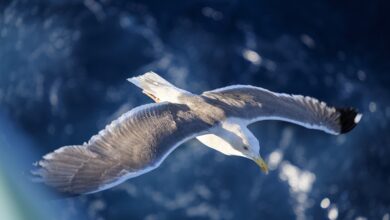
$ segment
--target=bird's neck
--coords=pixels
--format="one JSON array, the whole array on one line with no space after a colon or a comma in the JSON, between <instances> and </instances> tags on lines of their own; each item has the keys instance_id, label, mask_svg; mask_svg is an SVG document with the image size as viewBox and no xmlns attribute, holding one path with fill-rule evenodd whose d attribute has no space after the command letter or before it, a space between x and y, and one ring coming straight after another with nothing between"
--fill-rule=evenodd
<instances>
[{"instance_id":1,"label":"bird's neck","mask_svg":"<svg viewBox=\"0 0 390 220\"><path fill-rule=\"evenodd\" d=\"M243 128L240 124L232 123L231 124L229 121L221 123L221 125L213 129L210 134L202 135L197 137L197 139L207 146L220 152L226 155L245 156L240 151L235 148L235 146L242 146L246 140L245 132L244 134L243 129L247 128Z\"/></svg>"}]
</instances>

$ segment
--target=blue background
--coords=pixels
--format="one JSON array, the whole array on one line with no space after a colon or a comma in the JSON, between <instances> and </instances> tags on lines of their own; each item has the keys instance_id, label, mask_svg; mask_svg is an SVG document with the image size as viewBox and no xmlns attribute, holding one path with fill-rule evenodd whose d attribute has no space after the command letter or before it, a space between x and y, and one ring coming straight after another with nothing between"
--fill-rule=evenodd
<instances>
[{"instance_id":1,"label":"blue background","mask_svg":"<svg viewBox=\"0 0 390 220\"><path fill-rule=\"evenodd\" d=\"M37 1L18 0L0 2L0 195L6 194L0 203L9 204L15 209L2 209L0 216L13 215L28 219L191 219L390 219L390 138L389 134L390 104L389 90L390 78L390 17L386 1L359 0L353 1L320 0L226 1L163 1L57 0ZM114 119L134 107L151 101L125 79L152 70L157 72L179 87L195 93L234 84L248 84L263 87L274 91L312 96L336 106L352 106L358 108L364 115L360 124L349 134L334 136L282 122L266 121L249 126L261 142L261 154L272 164L270 175L264 176L255 164L246 159L225 156L203 146L195 140L183 145L170 155L158 169L104 192L66 200L50 201L27 178L31 164L45 154L61 146L83 143Z\"/></svg>"}]
</instances>

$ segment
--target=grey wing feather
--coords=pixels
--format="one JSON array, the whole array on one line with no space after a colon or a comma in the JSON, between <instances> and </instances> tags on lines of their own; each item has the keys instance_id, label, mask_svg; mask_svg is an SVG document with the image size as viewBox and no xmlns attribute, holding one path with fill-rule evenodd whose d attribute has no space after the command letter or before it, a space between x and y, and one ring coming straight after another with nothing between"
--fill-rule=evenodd
<instances>
[{"instance_id":1,"label":"grey wing feather","mask_svg":"<svg viewBox=\"0 0 390 220\"><path fill-rule=\"evenodd\" d=\"M231 86L203 93L203 97L216 105L220 105L224 109L229 117L237 117L245 120L248 124L262 120L279 120L291 122L308 128L322 130L328 133L335 134L345 133L353 129L362 116L355 110L351 108L337 108L329 106L323 102L321 102L314 98L300 95L290 95L282 93L275 93L265 89L257 87L239 85L237 86Z\"/></svg>"},{"instance_id":2,"label":"grey wing feather","mask_svg":"<svg viewBox=\"0 0 390 220\"><path fill-rule=\"evenodd\" d=\"M81 194L99 191L113 186L127 179L144 173L158 166L171 151L177 146L190 138L207 131L212 126L204 122L193 114L186 105L173 104L169 103L161 103L142 106L132 110L114 121L98 134L92 137L89 142L82 145L66 146L44 156L42 160L38 162L38 169L32 172L37 176L46 184L53 187L62 193L71 194Z\"/></svg>"}]
</instances>

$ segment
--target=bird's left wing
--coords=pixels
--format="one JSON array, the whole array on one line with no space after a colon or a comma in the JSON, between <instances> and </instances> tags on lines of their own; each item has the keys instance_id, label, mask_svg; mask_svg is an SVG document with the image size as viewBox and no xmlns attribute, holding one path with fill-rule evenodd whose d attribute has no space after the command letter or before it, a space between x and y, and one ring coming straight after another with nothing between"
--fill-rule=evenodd
<instances>
[{"instance_id":1,"label":"bird's left wing","mask_svg":"<svg viewBox=\"0 0 390 220\"><path fill-rule=\"evenodd\" d=\"M289 122L303 126L308 128L321 130L333 134L338 134L347 132L354 128L361 118L361 114L352 108L337 108L329 106L323 102L321 102L314 98L300 95L292 95L281 93L277 93L261 88L252 86L236 85L222 88L206 92L202 94L205 100L224 109L227 117L234 117L239 118L248 124L262 120L280 120Z\"/></svg>"},{"instance_id":2,"label":"bird's left wing","mask_svg":"<svg viewBox=\"0 0 390 220\"><path fill-rule=\"evenodd\" d=\"M73 195L89 193L109 188L122 182L127 179L144 173L158 166L170 152L183 142L198 135L206 133L212 126L200 119L185 105L166 103L160 103L141 106L126 113L105 128L83 145L64 146L44 156L42 160L37 163L38 169L32 172L45 183L62 193Z\"/></svg>"}]
</instances>

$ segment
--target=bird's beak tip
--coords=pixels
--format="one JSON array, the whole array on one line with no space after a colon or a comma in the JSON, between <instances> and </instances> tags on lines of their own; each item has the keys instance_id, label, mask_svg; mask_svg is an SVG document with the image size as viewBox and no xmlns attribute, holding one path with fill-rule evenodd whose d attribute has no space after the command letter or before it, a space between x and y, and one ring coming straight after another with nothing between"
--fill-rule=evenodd
<instances>
[{"instance_id":1,"label":"bird's beak tip","mask_svg":"<svg viewBox=\"0 0 390 220\"><path fill-rule=\"evenodd\" d=\"M268 166L264 160L264 159L259 156L260 157L254 158L254 160L256 163L260 168L263 172L263 173L267 174L269 173L269 169Z\"/></svg>"}]
</instances>

